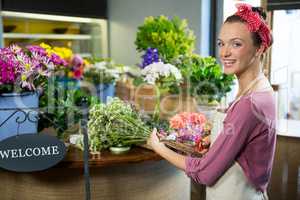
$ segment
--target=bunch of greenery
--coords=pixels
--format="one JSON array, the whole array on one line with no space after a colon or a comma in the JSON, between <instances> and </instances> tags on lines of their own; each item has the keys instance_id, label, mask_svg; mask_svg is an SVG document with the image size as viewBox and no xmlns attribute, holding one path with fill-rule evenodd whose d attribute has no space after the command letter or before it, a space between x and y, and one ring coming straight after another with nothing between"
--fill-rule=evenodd
<instances>
[{"instance_id":1,"label":"bunch of greenery","mask_svg":"<svg viewBox=\"0 0 300 200\"><path fill-rule=\"evenodd\" d=\"M38 127L39 131L43 130L45 128L52 127L56 130L58 138L62 139L66 139L68 136L66 130L75 125L82 119L82 109L81 104L84 99L86 100L89 107L93 106L99 102L98 98L90 95L88 91L81 89L76 88L66 89L62 85L55 81L48 80L47 89L40 98L39 105L42 112L40 112Z\"/></svg>"},{"instance_id":2,"label":"bunch of greenery","mask_svg":"<svg viewBox=\"0 0 300 200\"><path fill-rule=\"evenodd\" d=\"M215 57L201 57L196 54L191 54L193 55L183 56L179 57L175 62L173 59L174 65L175 65L180 67L182 75L186 78L185 82L189 92L191 96L196 97L199 101L199 103L211 103L216 101L220 102L221 98L225 96L231 89L234 82L234 75L227 75L222 72L222 68L216 61Z\"/></svg>"},{"instance_id":3,"label":"bunch of greenery","mask_svg":"<svg viewBox=\"0 0 300 200\"><path fill-rule=\"evenodd\" d=\"M119 64L115 64L113 60L109 58L92 58L88 60L90 64L89 66L84 69L84 80L91 83L96 84L107 84L114 83L120 76L120 72L122 71L123 65Z\"/></svg>"},{"instance_id":4,"label":"bunch of greenery","mask_svg":"<svg viewBox=\"0 0 300 200\"><path fill-rule=\"evenodd\" d=\"M88 126L89 136L90 150L93 152L98 152L104 149L108 148L112 146L129 146L133 144L141 144L145 143L151 132L151 131L141 119L137 111L130 105L124 102L117 98L111 98L107 104L97 104L92 107L90 111Z\"/></svg>"},{"instance_id":5,"label":"bunch of greenery","mask_svg":"<svg viewBox=\"0 0 300 200\"><path fill-rule=\"evenodd\" d=\"M188 28L186 20L182 20L176 16L174 18L170 19L162 15L157 17L150 16L144 19L144 24L138 27L138 30L135 43L136 47L139 52L145 51L149 48L155 48L158 50L159 56L165 63L169 63L170 60L179 56L187 54L192 53L195 43L195 37L192 30Z\"/></svg>"}]
</instances>

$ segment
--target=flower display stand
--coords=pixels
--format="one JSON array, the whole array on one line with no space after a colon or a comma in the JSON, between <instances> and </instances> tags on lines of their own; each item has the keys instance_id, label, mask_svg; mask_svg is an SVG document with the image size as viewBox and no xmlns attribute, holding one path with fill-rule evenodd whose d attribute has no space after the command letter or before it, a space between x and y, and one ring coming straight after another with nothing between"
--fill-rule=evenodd
<instances>
[{"instance_id":1,"label":"flower display stand","mask_svg":"<svg viewBox=\"0 0 300 200\"><path fill-rule=\"evenodd\" d=\"M39 93L25 92L27 93L8 93L0 95L0 141L12 136L19 134L28 134L37 133L38 111L37 111L39 103Z\"/></svg>"}]
</instances>

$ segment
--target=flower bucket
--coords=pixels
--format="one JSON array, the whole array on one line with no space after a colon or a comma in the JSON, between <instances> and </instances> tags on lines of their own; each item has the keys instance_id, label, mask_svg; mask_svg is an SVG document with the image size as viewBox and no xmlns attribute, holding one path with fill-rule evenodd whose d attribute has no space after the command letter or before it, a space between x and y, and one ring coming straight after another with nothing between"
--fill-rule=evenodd
<instances>
[{"instance_id":1,"label":"flower bucket","mask_svg":"<svg viewBox=\"0 0 300 200\"><path fill-rule=\"evenodd\" d=\"M98 98L99 98L102 103L106 103L108 99L108 97L114 97L115 95L115 83L110 83L112 84L100 84L96 85L96 89Z\"/></svg>"},{"instance_id":2,"label":"flower bucket","mask_svg":"<svg viewBox=\"0 0 300 200\"><path fill-rule=\"evenodd\" d=\"M37 133L38 114L39 98L39 94L35 92L28 92L24 93L12 93L0 94L0 141L12 136L19 134L30 134Z\"/></svg>"},{"instance_id":3,"label":"flower bucket","mask_svg":"<svg viewBox=\"0 0 300 200\"><path fill-rule=\"evenodd\" d=\"M80 81L76 79L65 77L57 77L56 80L58 83L59 87L61 87L65 89L66 90L70 90L79 89L80 87Z\"/></svg>"}]
</instances>

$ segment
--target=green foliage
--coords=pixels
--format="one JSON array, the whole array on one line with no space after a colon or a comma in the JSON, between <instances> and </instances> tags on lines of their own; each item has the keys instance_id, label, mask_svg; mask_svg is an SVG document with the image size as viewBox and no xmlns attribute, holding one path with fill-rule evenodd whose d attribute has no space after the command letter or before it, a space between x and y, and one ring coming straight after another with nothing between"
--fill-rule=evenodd
<instances>
[{"instance_id":1,"label":"green foliage","mask_svg":"<svg viewBox=\"0 0 300 200\"><path fill-rule=\"evenodd\" d=\"M222 68L216 61L215 57L203 57L203 58L196 54L189 56L182 56L176 60L175 64L181 68L181 72L186 79L187 86L191 95L199 98L208 102L216 101L220 101L222 97L226 96L226 93L230 91L233 84L234 76L232 75L227 75L222 72Z\"/></svg>"},{"instance_id":2,"label":"green foliage","mask_svg":"<svg viewBox=\"0 0 300 200\"><path fill-rule=\"evenodd\" d=\"M150 16L146 18L143 25L138 27L138 30L135 43L138 51L145 51L149 47L158 49L159 56L167 63L172 59L178 57L179 55L183 55L192 53L195 43L195 37L192 31L188 28L187 24L187 20L180 20L180 18L176 16L174 18L170 19L162 15L161 16L155 17Z\"/></svg>"},{"instance_id":3,"label":"green foliage","mask_svg":"<svg viewBox=\"0 0 300 200\"><path fill-rule=\"evenodd\" d=\"M89 107L99 102L98 98L90 95L86 90L73 87L70 83L69 88L65 88L56 81L48 80L47 90L43 94L40 98L39 106L42 111L39 121L38 125L39 132L45 128L50 127L54 127L57 132L59 138L66 138L65 131L69 128L77 124L82 117L82 110L80 106L83 99L87 99Z\"/></svg>"}]
</instances>

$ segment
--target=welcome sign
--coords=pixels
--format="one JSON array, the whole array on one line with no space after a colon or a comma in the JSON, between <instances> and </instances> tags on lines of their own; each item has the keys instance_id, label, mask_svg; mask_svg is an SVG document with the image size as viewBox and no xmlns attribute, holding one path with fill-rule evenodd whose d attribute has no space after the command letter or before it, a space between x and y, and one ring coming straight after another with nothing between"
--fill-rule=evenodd
<instances>
[{"instance_id":1,"label":"welcome sign","mask_svg":"<svg viewBox=\"0 0 300 200\"><path fill-rule=\"evenodd\" d=\"M55 137L47 135L27 134L22 135L14 136L0 142L0 167L1 167L7 170L19 172L28 172L39 171L44 170L53 166L60 162L64 157L66 153L66 148L63 142L62 142Z\"/></svg>"}]
</instances>

